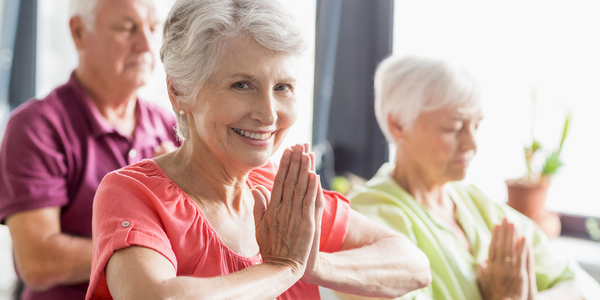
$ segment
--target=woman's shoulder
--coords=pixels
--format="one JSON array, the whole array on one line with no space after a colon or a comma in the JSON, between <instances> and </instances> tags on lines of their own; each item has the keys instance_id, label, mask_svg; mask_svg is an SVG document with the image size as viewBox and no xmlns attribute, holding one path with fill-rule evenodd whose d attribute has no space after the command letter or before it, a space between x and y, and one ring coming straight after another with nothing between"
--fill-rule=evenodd
<instances>
[{"instance_id":1,"label":"woman's shoulder","mask_svg":"<svg viewBox=\"0 0 600 300\"><path fill-rule=\"evenodd\" d=\"M393 169L393 164L386 163L381 166L379 170L372 178L362 185L353 186L347 197L350 199L353 206L364 205L389 205L402 206L413 199L411 195L395 182L389 175Z\"/></svg>"},{"instance_id":2,"label":"woman's shoulder","mask_svg":"<svg viewBox=\"0 0 600 300\"><path fill-rule=\"evenodd\" d=\"M164 205L169 202L169 199L180 198L182 192L178 187L153 160L145 159L139 162L111 172L104 177L98 189L96 199L102 203L111 202L123 203L122 198L127 197L128 203L132 203L136 199L146 201L156 201L160 202ZM113 197L118 194L120 197Z\"/></svg>"},{"instance_id":3,"label":"woman's shoulder","mask_svg":"<svg viewBox=\"0 0 600 300\"><path fill-rule=\"evenodd\" d=\"M417 203L413 200L412 196L399 186L389 175L394 166L386 162L379 170L376 175L369 180L365 184L353 187L348 196L351 202L352 209L373 220L407 236L411 241L416 242L414 234L414 222L424 213Z\"/></svg>"},{"instance_id":4,"label":"woman's shoulder","mask_svg":"<svg viewBox=\"0 0 600 300\"><path fill-rule=\"evenodd\" d=\"M111 172L104 177L103 182L107 181L111 184L120 185L145 185L151 188L158 184L167 181L171 181L168 177L155 161L149 159L145 159L139 162Z\"/></svg>"}]
</instances>

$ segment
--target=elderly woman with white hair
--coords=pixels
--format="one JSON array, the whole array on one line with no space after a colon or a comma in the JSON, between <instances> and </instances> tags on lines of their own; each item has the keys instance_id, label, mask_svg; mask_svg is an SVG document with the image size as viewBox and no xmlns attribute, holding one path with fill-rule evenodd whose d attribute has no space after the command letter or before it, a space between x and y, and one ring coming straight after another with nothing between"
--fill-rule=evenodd
<instances>
[{"instance_id":1,"label":"elderly woman with white hair","mask_svg":"<svg viewBox=\"0 0 600 300\"><path fill-rule=\"evenodd\" d=\"M350 192L351 207L366 216L406 236L426 254L430 261L433 280L431 286L410 293L399 299L473 300L562 299L598 299L600 291L597 283L575 263L553 257L547 252L547 239L541 230L531 220L505 205L491 202L475 186L464 186L457 182L465 178L467 169L477 150L476 135L482 116L478 84L467 71L442 60L412 56L406 57L391 56L381 63L375 74L375 111L378 122L389 143L395 148L395 163L385 163L371 180ZM345 294L344 298L360 299Z\"/></svg>"},{"instance_id":2,"label":"elderly woman with white hair","mask_svg":"<svg viewBox=\"0 0 600 300\"><path fill-rule=\"evenodd\" d=\"M145 160L107 175L99 187L94 203L93 226L94 253L88 299L319 299L318 285L349 293L368 296L397 297L430 283L428 261L421 251L404 237L350 210L348 201L340 194L322 190L314 170L314 157L305 145L298 145L284 150L279 167L269 160L297 118L297 101L295 97L297 59L306 46L303 37L293 18L276 2L271 0L177 0L166 21L161 55L166 71L169 96L178 118L178 133L184 142L179 149L152 160Z\"/></svg>"}]
</instances>

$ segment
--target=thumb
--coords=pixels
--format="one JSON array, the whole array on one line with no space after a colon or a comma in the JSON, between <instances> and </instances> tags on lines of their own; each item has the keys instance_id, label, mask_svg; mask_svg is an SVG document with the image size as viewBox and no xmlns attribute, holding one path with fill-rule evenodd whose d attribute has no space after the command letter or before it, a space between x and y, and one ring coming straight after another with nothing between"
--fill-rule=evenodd
<instances>
[{"instance_id":1,"label":"thumb","mask_svg":"<svg viewBox=\"0 0 600 300\"><path fill-rule=\"evenodd\" d=\"M261 190L257 187L251 190L253 197L255 201L253 212L256 226L262 221L265 211L266 213L267 206L267 202L265 196Z\"/></svg>"}]
</instances>

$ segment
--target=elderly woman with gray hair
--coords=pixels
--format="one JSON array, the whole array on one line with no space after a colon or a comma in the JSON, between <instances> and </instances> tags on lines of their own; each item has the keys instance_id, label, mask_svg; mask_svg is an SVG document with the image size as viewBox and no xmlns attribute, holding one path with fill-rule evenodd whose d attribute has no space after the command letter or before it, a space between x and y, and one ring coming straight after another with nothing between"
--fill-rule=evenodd
<instances>
[{"instance_id":1,"label":"elderly woman with gray hair","mask_svg":"<svg viewBox=\"0 0 600 300\"><path fill-rule=\"evenodd\" d=\"M297 118L297 104L295 96L297 59L306 46L303 37L292 17L272 0L178 0L174 5L166 21L161 56L166 69L169 97L178 118L178 133L184 142L179 149L152 160L146 160L107 175L99 187L94 203L93 228L94 255L88 299L319 299L318 285L349 293L369 296L396 297L430 283L428 261L421 251L402 236L350 210L348 201L340 194L322 190L314 170L314 156L305 145L297 145L284 151L278 167L269 160Z\"/></svg>"},{"instance_id":2,"label":"elderly woman with gray hair","mask_svg":"<svg viewBox=\"0 0 600 300\"><path fill-rule=\"evenodd\" d=\"M477 150L476 135L482 116L478 84L467 71L441 60L411 56L407 57L391 56L381 63L375 74L375 112L380 127L391 145L395 147L395 163L386 163L365 186L355 188L348 196L352 202L352 208L372 219L406 236L426 254L430 261L433 280L431 286L408 294L399 299L475 300L578 299L598 299L600 290L597 283L575 263L554 257L547 252L547 237L531 220L505 205L491 202L475 187L462 185L456 182L465 178L467 169ZM346 294L343 298L360 299Z\"/></svg>"}]
</instances>

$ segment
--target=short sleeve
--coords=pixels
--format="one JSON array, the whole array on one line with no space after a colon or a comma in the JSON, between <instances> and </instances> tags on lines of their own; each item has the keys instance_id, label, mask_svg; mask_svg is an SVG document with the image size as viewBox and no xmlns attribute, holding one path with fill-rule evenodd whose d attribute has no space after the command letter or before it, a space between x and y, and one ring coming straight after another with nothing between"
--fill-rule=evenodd
<instances>
[{"instance_id":1,"label":"short sleeve","mask_svg":"<svg viewBox=\"0 0 600 300\"><path fill-rule=\"evenodd\" d=\"M6 217L17 212L53 206L64 206L68 204L69 200L67 188L67 159L61 130L57 127L43 115L31 107L35 102L29 102L12 116L7 125L0 153L0 220L3 224Z\"/></svg>"},{"instance_id":2,"label":"short sleeve","mask_svg":"<svg viewBox=\"0 0 600 300\"><path fill-rule=\"evenodd\" d=\"M350 217L350 203L346 197L336 192L324 190L325 205L322 219L320 245L320 251L327 252L334 252L338 251L343 243L347 233ZM271 191L273 187L273 183L277 170L277 166L274 162L270 161L265 166L253 170L249 175L248 179L251 187L258 185L264 186Z\"/></svg>"},{"instance_id":3,"label":"short sleeve","mask_svg":"<svg viewBox=\"0 0 600 300\"><path fill-rule=\"evenodd\" d=\"M320 251L327 252L337 252L341 247L345 239L349 225L350 217L350 203L344 196L336 192L328 191L324 191L325 205L322 219L320 245Z\"/></svg>"},{"instance_id":4,"label":"short sleeve","mask_svg":"<svg viewBox=\"0 0 600 300\"><path fill-rule=\"evenodd\" d=\"M94 199L92 224L93 238L93 252L92 271L90 283L88 290L88 298L93 294L92 300L110 296L104 277L104 270L109 259L115 251L134 245L148 248L157 251L170 261L177 271L177 260L164 227L161 217L160 199L156 196L148 186L128 174L133 171L120 170L108 174L101 183Z\"/></svg>"}]
</instances>

